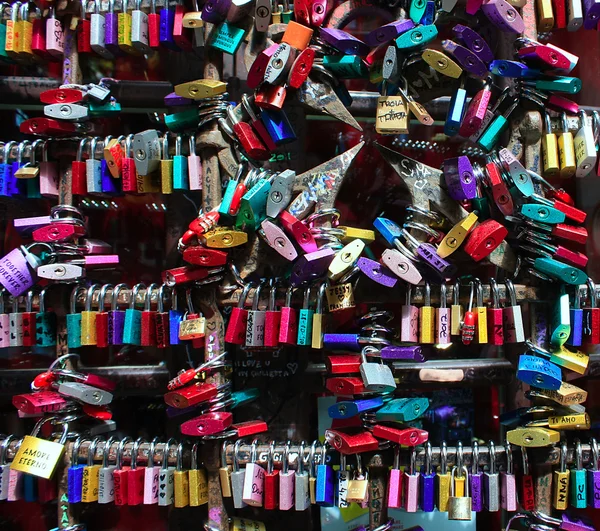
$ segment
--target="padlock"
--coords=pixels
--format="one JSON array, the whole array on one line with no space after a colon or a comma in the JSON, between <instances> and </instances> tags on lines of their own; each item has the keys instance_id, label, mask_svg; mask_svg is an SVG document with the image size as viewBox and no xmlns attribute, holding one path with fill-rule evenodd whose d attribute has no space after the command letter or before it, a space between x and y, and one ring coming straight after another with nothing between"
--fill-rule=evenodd
<instances>
[{"instance_id":1,"label":"padlock","mask_svg":"<svg viewBox=\"0 0 600 531\"><path fill-rule=\"evenodd\" d=\"M277 218L288 205L292 196L292 191L296 176L296 173L292 170L285 170L276 176L271 186L266 206L266 216L273 218Z\"/></svg>"},{"instance_id":2,"label":"padlock","mask_svg":"<svg viewBox=\"0 0 600 531\"><path fill-rule=\"evenodd\" d=\"M477 77L485 77L488 73L488 69L486 65L479 57L479 56L466 47L447 39L442 41L442 46L445 51L453 56L455 60L459 63L463 70Z\"/></svg>"},{"instance_id":3,"label":"padlock","mask_svg":"<svg viewBox=\"0 0 600 531\"><path fill-rule=\"evenodd\" d=\"M476 198L477 194L477 184L472 165L467 156L461 156L456 158L446 159L443 164L445 181L449 193L452 198L458 201Z\"/></svg>"},{"instance_id":4,"label":"padlock","mask_svg":"<svg viewBox=\"0 0 600 531\"><path fill-rule=\"evenodd\" d=\"M484 473L483 477L484 481L484 507L490 512L496 512L500 510L500 494L499 475L496 470L495 457L496 455L494 442L490 441L488 445L490 460L489 458L490 466L489 471Z\"/></svg>"},{"instance_id":5,"label":"padlock","mask_svg":"<svg viewBox=\"0 0 600 531\"><path fill-rule=\"evenodd\" d=\"M271 441L267 458L267 468L264 477L264 503L263 505L266 510L273 510L278 508L279 498L279 470L274 469L274 461L275 441Z\"/></svg>"},{"instance_id":6,"label":"padlock","mask_svg":"<svg viewBox=\"0 0 600 531\"><path fill-rule=\"evenodd\" d=\"M364 347L361 352L361 358L360 371L366 389L370 391L382 393L392 391L397 387L391 370L386 364L369 362L368 363L366 355L372 350L368 347Z\"/></svg>"},{"instance_id":7,"label":"padlock","mask_svg":"<svg viewBox=\"0 0 600 531\"><path fill-rule=\"evenodd\" d=\"M235 508L242 508L247 505L242 499L245 480L246 469L240 469L239 462L239 447L243 440L239 439L234 443L233 460L233 469L230 475L231 483L231 488L233 500L233 504Z\"/></svg>"},{"instance_id":8,"label":"padlock","mask_svg":"<svg viewBox=\"0 0 600 531\"><path fill-rule=\"evenodd\" d=\"M567 445L565 441L562 440L560 450L560 466L559 470L555 470L553 474L554 491L553 498L553 507L558 510L566 510L568 503L568 491L570 476L570 472L567 468Z\"/></svg>"},{"instance_id":9,"label":"padlock","mask_svg":"<svg viewBox=\"0 0 600 531\"><path fill-rule=\"evenodd\" d=\"M436 473L437 497L436 506L440 512L448 512L448 502L450 494L451 473L447 470L447 445L445 441L442 441L440 452L440 466Z\"/></svg>"},{"instance_id":10,"label":"padlock","mask_svg":"<svg viewBox=\"0 0 600 531\"><path fill-rule=\"evenodd\" d=\"M408 113L407 104L403 96L387 96L387 84L385 79L382 85L382 96L378 97L376 110L375 125L377 133L382 134L404 134L408 133Z\"/></svg>"},{"instance_id":11,"label":"padlock","mask_svg":"<svg viewBox=\"0 0 600 531\"><path fill-rule=\"evenodd\" d=\"M184 443L180 442L177 447L177 457L176 468L174 472L174 483L173 487L174 491L174 507L179 508L187 507L189 504L189 482L188 471L183 469L183 457Z\"/></svg>"},{"instance_id":12,"label":"padlock","mask_svg":"<svg viewBox=\"0 0 600 531\"><path fill-rule=\"evenodd\" d=\"M123 340L122 338L123 344L136 345L141 345L141 322L142 312L136 309L137 297L141 289L147 289L144 283L140 283L135 285L131 291L129 306L124 313Z\"/></svg>"},{"instance_id":13,"label":"padlock","mask_svg":"<svg viewBox=\"0 0 600 531\"><path fill-rule=\"evenodd\" d=\"M230 317L227 327L225 337L226 342L239 345L243 345L245 341L246 330L248 317L248 311L243 308L251 288L255 286L251 283L247 283L244 287L238 301L237 307L233 308Z\"/></svg>"},{"instance_id":14,"label":"padlock","mask_svg":"<svg viewBox=\"0 0 600 531\"><path fill-rule=\"evenodd\" d=\"M575 286L575 293L572 308L568 309L570 318L570 334L565 342L572 346L581 346L583 341L583 311L581 308L581 292L579 286ZM567 309L569 304L567 294ZM557 346L562 346L563 343Z\"/></svg>"},{"instance_id":15,"label":"padlock","mask_svg":"<svg viewBox=\"0 0 600 531\"><path fill-rule=\"evenodd\" d=\"M236 119L235 115L231 106L229 106L227 110L228 119L232 126L234 132L241 145L250 158L257 160L266 160L269 156L269 152L251 126L247 123Z\"/></svg>"},{"instance_id":16,"label":"padlock","mask_svg":"<svg viewBox=\"0 0 600 531\"><path fill-rule=\"evenodd\" d=\"M158 492L159 468L155 466L154 459L158 438L154 438L150 443L147 460L147 465L144 469L143 496L143 504L146 505L158 504Z\"/></svg>"},{"instance_id":17,"label":"padlock","mask_svg":"<svg viewBox=\"0 0 600 531\"><path fill-rule=\"evenodd\" d=\"M493 162L488 162L486 165L486 173L488 178L488 182L492 192L493 199L500 212L505 216L512 216L514 213L514 204L506 183L503 178L500 166ZM490 220L486 220L487 224Z\"/></svg>"},{"instance_id":18,"label":"padlock","mask_svg":"<svg viewBox=\"0 0 600 531\"><path fill-rule=\"evenodd\" d=\"M98 443L101 441L101 437L95 437L90 443L87 450L88 452L87 463L83 470L81 489L81 502L86 503L97 502L98 500L99 477L100 465L94 465L94 459Z\"/></svg>"},{"instance_id":19,"label":"padlock","mask_svg":"<svg viewBox=\"0 0 600 531\"><path fill-rule=\"evenodd\" d=\"M446 117L444 128L444 133L449 136L454 136L458 134L460 126L462 122L465 111L467 93L464 87L464 77L460 77L460 86L456 88L451 97Z\"/></svg>"},{"instance_id":20,"label":"padlock","mask_svg":"<svg viewBox=\"0 0 600 531\"><path fill-rule=\"evenodd\" d=\"M24 340L23 313L19 313L19 306L18 297L11 296L10 299L12 302L11 311L8 316L9 318L9 347L16 347L23 346Z\"/></svg>"},{"instance_id":21,"label":"padlock","mask_svg":"<svg viewBox=\"0 0 600 531\"><path fill-rule=\"evenodd\" d=\"M561 373L559 367L555 364L535 356L525 355L520 355L519 360L517 374L517 378L526 383L543 389L556 390L560 388L561 384Z\"/></svg>"},{"instance_id":22,"label":"padlock","mask_svg":"<svg viewBox=\"0 0 600 531\"><path fill-rule=\"evenodd\" d=\"M312 344L312 333L314 310L310 308L310 302L311 288L307 287L304 291L303 304L298 316L298 326L297 345L307 346Z\"/></svg>"},{"instance_id":23,"label":"padlock","mask_svg":"<svg viewBox=\"0 0 600 531\"><path fill-rule=\"evenodd\" d=\"M591 468L587 468L587 481L588 501L590 507L595 508L600 507L600 475L598 469L598 459L599 457L598 444L595 438L590 438L591 456Z\"/></svg>"},{"instance_id":24,"label":"padlock","mask_svg":"<svg viewBox=\"0 0 600 531\"><path fill-rule=\"evenodd\" d=\"M472 500L469 494L468 469L463 465L462 470L466 478L466 490L465 495L459 497L455 495L455 475L457 467L452 468L450 486L451 484L451 491L448 500L448 520L466 520L470 521L472 517L471 513L472 509Z\"/></svg>"},{"instance_id":25,"label":"padlock","mask_svg":"<svg viewBox=\"0 0 600 531\"><path fill-rule=\"evenodd\" d=\"M298 337L298 311L292 307L293 286L289 286L286 291L285 303L281 310L281 315L279 333L279 343L286 345L295 345Z\"/></svg>"},{"instance_id":26,"label":"padlock","mask_svg":"<svg viewBox=\"0 0 600 531\"><path fill-rule=\"evenodd\" d=\"M474 340L477 320L477 315L473 310L473 302L475 286L475 282L470 281L471 290L470 288L469 304L466 312L460 321L460 333L462 344L469 345ZM455 285L455 292L459 291L458 290ZM456 295L457 299L458 295Z\"/></svg>"},{"instance_id":27,"label":"padlock","mask_svg":"<svg viewBox=\"0 0 600 531\"><path fill-rule=\"evenodd\" d=\"M507 296L511 306L505 305L503 312L504 333L505 343L520 343L525 341L525 336L521 308L517 303L516 292L511 281L507 279L505 282Z\"/></svg>"},{"instance_id":28,"label":"padlock","mask_svg":"<svg viewBox=\"0 0 600 531\"><path fill-rule=\"evenodd\" d=\"M572 177L575 173L576 167L576 163L574 142L572 133L568 130L568 123L566 113L561 113L562 123L562 131L558 138L558 148L560 167L560 176L564 178Z\"/></svg>"},{"instance_id":29,"label":"padlock","mask_svg":"<svg viewBox=\"0 0 600 531\"><path fill-rule=\"evenodd\" d=\"M124 437L120 442L117 449L116 458L116 467L113 472L114 504L118 506L123 506L128 504L128 474L130 467L123 466L123 455L126 444L132 443L132 439L129 437Z\"/></svg>"},{"instance_id":30,"label":"padlock","mask_svg":"<svg viewBox=\"0 0 600 531\"><path fill-rule=\"evenodd\" d=\"M160 141L156 130L147 130L143 132L135 134L133 141L133 150L136 169L139 175L149 175L158 169L161 154L160 145Z\"/></svg>"},{"instance_id":31,"label":"padlock","mask_svg":"<svg viewBox=\"0 0 600 531\"><path fill-rule=\"evenodd\" d=\"M179 329L178 334L179 340L204 340L206 321L203 315L194 311L192 299L192 291L190 287L186 291L186 298L188 310L179 324Z\"/></svg>"},{"instance_id":32,"label":"padlock","mask_svg":"<svg viewBox=\"0 0 600 531\"><path fill-rule=\"evenodd\" d=\"M435 311L431 303L431 288L429 282L426 282L424 288L424 305L419 310L419 332L420 330L419 338L419 342L423 344L434 344L435 326L435 322L434 315Z\"/></svg>"},{"instance_id":33,"label":"padlock","mask_svg":"<svg viewBox=\"0 0 600 531\"><path fill-rule=\"evenodd\" d=\"M162 464L159 472L158 487L158 506L169 506L174 504L174 481L175 467L169 466L169 455L172 444L177 447L177 442L171 438L163 446Z\"/></svg>"},{"instance_id":34,"label":"padlock","mask_svg":"<svg viewBox=\"0 0 600 531\"><path fill-rule=\"evenodd\" d=\"M206 469L198 466L198 459L199 443L197 442L193 444L191 452L191 467L188 471L189 485L189 505L193 507L204 505L208 503L208 478Z\"/></svg>"},{"instance_id":35,"label":"padlock","mask_svg":"<svg viewBox=\"0 0 600 531\"><path fill-rule=\"evenodd\" d=\"M351 455L376 450L379 446L378 440L372 435L370 431L361 431L357 433L350 433L340 430L325 430L325 439L339 452L346 455Z\"/></svg>"},{"instance_id":36,"label":"padlock","mask_svg":"<svg viewBox=\"0 0 600 531\"><path fill-rule=\"evenodd\" d=\"M98 504L105 504L114 501L114 482L113 473L116 468L116 465L109 465L109 461L110 449L115 441L113 437L110 437L103 446L103 456L101 468L99 469L98 480Z\"/></svg>"},{"instance_id":37,"label":"padlock","mask_svg":"<svg viewBox=\"0 0 600 531\"><path fill-rule=\"evenodd\" d=\"M226 22L222 22L212 34L212 38L209 45L216 49L228 54L234 55L243 41L246 34L246 30L235 26Z\"/></svg>"},{"instance_id":38,"label":"padlock","mask_svg":"<svg viewBox=\"0 0 600 531\"><path fill-rule=\"evenodd\" d=\"M506 148L501 148L498 153L498 157L505 170L509 172L513 183L525 197L531 197L534 192L534 188L532 180L528 172L513 154Z\"/></svg>"},{"instance_id":39,"label":"padlock","mask_svg":"<svg viewBox=\"0 0 600 531\"><path fill-rule=\"evenodd\" d=\"M477 340L479 344L484 344L488 343L487 311L487 307L483 304L483 287L481 281L477 278L475 279L476 293L476 306L475 311L477 315L476 317L477 327Z\"/></svg>"}]
</instances>

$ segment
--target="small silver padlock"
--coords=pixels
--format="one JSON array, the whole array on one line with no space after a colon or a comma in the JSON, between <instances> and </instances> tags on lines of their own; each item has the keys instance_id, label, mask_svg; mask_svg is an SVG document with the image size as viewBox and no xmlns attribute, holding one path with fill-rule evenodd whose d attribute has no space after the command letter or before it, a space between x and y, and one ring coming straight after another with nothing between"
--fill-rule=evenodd
<instances>
[{"instance_id":1,"label":"small silver padlock","mask_svg":"<svg viewBox=\"0 0 600 531\"><path fill-rule=\"evenodd\" d=\"M469 484L468 471L466 465L461 468L465 475L465 496L459 497L455 496L455 473L458 467L454 467L451 473L451 480L450 484L451 491L448 500L448 520L457 520L470 521L472 518L472 499L469 494Z\"/></svg>"},{"instance_id":2,"label":"small silver padlock","mask_svg":"<svg viewBox=\"0 0 600 531\"><path fill-rule=\"evenodd\" d=\"M90 21L90 45L93 51L105 59L113 59L114 57L112 53L106 48L105 39L105 29L106 25L105 16L101 14L101 0L94 0L94 13L91 14Z\"/></svg>"},{"instance_id":3,"label":"small silver padlock","mask_svg":"<svg viewBox=\"0 0 600 531\"><path fill-rule=\"evenodd\" d=\"M135 0L135 8L131 14L132 19L131 36L132 46L144 54L148 53L152 50L149 45L149 39L148 16L145 12L141 10L141 0Z\"/></svg>"},{"instance_id":4,"label":"small silver padlock","mask_svg":"<svg viewBox=\"0 0 600 531\"><path fill-rule=\"evenodd\" d=\"M85 403L98 406L110 404L112 400L113 396L110 392L96 388L86 384L77 382L63 382L59 384L58 393L68 397L71 397Z\"/></svg>"},{"instance_id":5,"label":"small silver padlock","mask_svg":"<svg viewBox=\"0 0 600 531\"><path fill-rule=\"evenodd\" d=\"M394 379L391 369L386 365L382 363L378 363L368 362L366 357L367 353L372 353L379 352L375 347L367 346L362 349L361 354L362 362L360 366L360 371L366 390L374 392L390 392L396 389L396 385Z\"/></svg>"},{"instance_id":6,"label":"small silver padlock","mask_svg":"<svg viewBox=\"0 0 600 531\"><path fill-rule=\"evenodd\" d=\"M83 121L89 118L87 106L75 104L70 104L59 103L55 104L51 104L44 106L44 115L48 117L62 120L75 121Z\"/></svg>"},{"instance_id":7,"label":"small silver padlock","mask_svg":"<svg viewBox=\"0 0 600 531\"><path fill-rule=\"evenodd\" d=\"M159 169L160 157L161 153L159 136L157 130L147 130L134 135L133 145L133 149L135 165L138 175L146 176Z\"/></svg>"}]
</instances>

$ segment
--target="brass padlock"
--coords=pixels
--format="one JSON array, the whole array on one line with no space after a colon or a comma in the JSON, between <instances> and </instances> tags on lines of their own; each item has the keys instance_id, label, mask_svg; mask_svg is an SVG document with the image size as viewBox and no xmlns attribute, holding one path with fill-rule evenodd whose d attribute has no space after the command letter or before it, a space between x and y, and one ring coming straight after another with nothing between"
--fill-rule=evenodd
<instances>
[{"instance_id":1,"label":"brass padlock","mask_svg":"<svg viewBox=\"0 0 600 531\"><path fill-rule=\"evenodd\" d=\"M348 481L347 502L363 503L368 501L368 477L367 472L363 473L360 454L356 454L357 466L353 479Z\"/></svg>"},{"instance_id":2,"label":"brass padlock","mask_svg":"<svg viewBox=\"0 0 600 531\"><path fill-rule=\"evenodd\" d=\"M383 95L378 98L377 103L375 129L380 134L406 134L409 132L408 127L408 120L407 103L402 95L390 96L386 96L386 79L383 82Z\"/></svg>"},{"instance_id":3,"label":"brass padlock","mask_svg":"<svg viewBox=\"0 0 600 531\"><path fill-rule=\"evenodd\" d=\"M455 473L458 467L454 467L451 474L451 491L450 496L448 499L448 520L457 520L470 521L472 518L472 499L469 495L469 490L468 471L466 465L461 468L465 475L465 496L455 496Z\"/></svg>"},{"instance_id":4,"label":"brass padlock","mask_svg":"<svg viewBox=\"0 0 600 531\"><path fill-rule=\"evenodd\" d=\"M353 290L352 284L350 282L344 284L329 286L326 292L329 313L353 307L355 306Z\"/></svg>"},{"instance_id":5,"label":"brass padlock","mask_svg":"<svg viewBox=\"0 0 600 531\"><path fill-rule=\"evenodd\" d=\"M186 290L186 296L188 307L188 312L184 315L184 319L180 323L178 336L180 340L191 340L205 338L205 317L195 312L192 305L191 289Z\"/></svg>"}]
</instances>

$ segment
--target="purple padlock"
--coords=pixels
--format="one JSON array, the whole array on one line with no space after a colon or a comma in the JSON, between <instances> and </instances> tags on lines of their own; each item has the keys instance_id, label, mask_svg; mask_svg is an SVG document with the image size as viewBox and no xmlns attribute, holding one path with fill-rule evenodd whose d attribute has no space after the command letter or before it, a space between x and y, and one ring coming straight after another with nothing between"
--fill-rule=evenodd
<instances>
[{"instance_id":1,"label":"purple padlock","mask_svg":"<svg viewBox=\"0 0 600 531\"><path fill-rule=\"evenodd\" d=\"M16 248L0 259L0 284L13 296L18 296L25 292L32 287L35 281L28 263L21 249Z\"/></svg>"},{"instance_id":2,"label":"purple padlock","mask_svg":"<svg viewBox=\"0 0 600 531\"><path fill-rule=\"evenodd\" d=\"M477 197L477 189L476 180L471 162L467 156L460 156L454 158L446 159L443 164L443 169L446 186L449 194L451 198L457 201L468 200L473 199Z\"/></svg>"},{"instance_id":3,"label":"purple padlock","mask_svg":"<svg viewBox=\"0 0 600 531\"><path fill-rule=\"evenodd\" d=\"M386 345L381 350L381 359L398 360L413 361L419 363L425 362L426 360L423 354L422 346L416 345L410 346L392 345Z\"/></svg>"},{"instance_id":4,"label":"purple padlock","mask_svg":"<svg viewBox=\"0 0 600 531\"><path fill-rule=\"evenodd\" d=\"M125 311L119 310L111 310L109 313L108 327L109 331L109 340L110 344L115 345L123 345L124 324L125 316Z\"/></svg>"},{"instance_id":5,"label":"purple padlock","mask_svg":"<svg viewBox=\"0 0 600 531\"><path fill-rule=\"evenodd\" d=\"M323 339L324 348L332 350L344 350L361 351L360 337L359 334L349 334L339 333L337 334L324 334Z\"/></svg>"},{"instance_id":6,"label":"purple padlock","mask_svg":"<svg viewBox=\"0 0 600 531\"><path fill-rule=\"evenodd\" d=\"M118 46L118 15L113 11L109 10L105 15L105 46L112 54L116 56L121 55L120 50ZM111 2L112 6L114 4Z\"/></svg>"},{"instance_id":7,"label":"purple padlock","mask_svg":"<svg viewBox=\"0 0 600 531\"><path fill-rule=\"evenodd\" d=\"M395 21L380 27L370 32L365 38L365 42L368 46L375 47L393 40L402 34L414 28L415 24L412 20L409 19L405 20L401 20Z\"/></svg>"},{"instance_id":8,"label":"purple padlock","mask_svg":"<svg viewBox=\"0 0 600 531\"><path fill-rule=\"evenodd\" d=\"M476 512L481 512L484 508L483 493L482 488L482 474L479 472L472 473L469 475L470 485L470 493L472 500L472 510Z\"/></svg>"},{"instance_id":9,"label":"purple padlock","mask_svg":"<svg viewBox=\"0 0 600 531\"><path fill-rule=\"evenodd\" d=\"M32 231L46 226L52 223L52 220L50 216L36 216L38 217L19 218L13 220L13 224L19 235L23 236L30 235Z\"/></svg>"},{"instance_id":10,"label":"purple padlock","mask_svg":"<svg viewBox=\"0 0 600 531\"><path fill-rule=\"evenodd\" d=\"M210 23L217 24L224 21L231 6L231 0L209 0L203 5L202 16L202 20Z\"/></svg>"},{"instance_id":11,"label":"purple padlock","mask_svg":"<svg viewBox=\"0 0 600 531\"><path fill-rule=\"evenodd\" d=\"M368 45L359 39L342 30L331 28L321 28L319 34L320 37L323 41L345 54L350 55L366 56L371 51Z\"/></svg>"},{"instance_id":12,"label":"purple padlock","mask_svg":"<svg viewBox=\"0 0 600 531\"><path fill-rule=\"evenodd\" d=\"M443 40L442 45L443 49L454 56L457 61L463 68L463 69L472 74L479 77L486 77L489 73L486 64L474 53L469 49L450 40Z\"/></svg>"},{"instance_id":13,"label":"purple padlock","mask_svg":"<svg viewBox=\"0 0 600 531\"><path fill-rule=\"evenodd\" d=\"M487 64L494 60L494 55L491 49L485 40L477 32L470 28L461 24L457 24L451 29L456 38L463 42L466 47L470 50L482 61Z\"/></svg>"},{"instance_id":14,"label":"purple padlock","mask_svg":"<svg viewBox=\"0 0 600 531\"><path fill-rule=\"evenodd\" d=\"M96 255L88 255L83 258L84 264L83 264L86 268L91 267L98 267L110 265L115 265L119 264L119 255L112 255L98 254Z\"/></svg>"},{"instance_id":15,"label":"purple padlock","mask_svg":"<svg viewBox=\"0 0 600 531\"><path fill-rule=\"evenodd\" d=\"M482 4L481 9L487 18L497 27L502 31L509 33L522 34L525 29L524 21L516 8L510 4L505 0L488 0Z\"/></svg>"},{"instance_id":16,"label":"purple padlock","mask_svg":"<svg viewBox=\"0 0 600 531\"><path fill-rule=\"evenodd\" d=\"M119 195L120 191L118 188L118 179L113 178L108 168L108 164L107 160L103 159L101 161L101 182L102 192L111 195Z\"/></svg>"},{"instance_id":17,"label":"purple padlock","mask_svg":"<svg viewBox=\"0 0 600 531\"><path fill-rule=\"evenodd\" d=\"M584 0L584 17L583 28L589 30L596 29L600 20L600 0Z\"/></svg>"},{"instance_id":18,"label":"purple padlock","mask_svg":"<svg viewBox=\"0 0 600 531\"><path fill-rule=\"evenodd\" d=\"M447 277L452 277L456 271L456 267L445 260L438 255L434 246L428 243L421 243L416 250L417 255L443 275Z\"/></svg>"},{"instance_id":19,"label":"purple padlock","mask_svg":"<svg viewBox=\"0 0 600 531\"><path fill-rule=\"evenodd\" d=\"M324 275L335 255L334 249L329 248L325 248L314 252L303 255L294 264L290 277L290 283L295 287L312 279L320 277Z\"/></svg>"},{"instance_id":20,"label":"purple padlock","mask_svg":"<svg viewBox=\"0 0 600 531\"><path fill-rule=\"evenodd\" d=\"M569 512L561 513L560 529L566 531L594 531L595 527L593 523L589 520L581 515Z\"/></svg>"},{"instance_id":21,"label":"purple padlock","mask_svg":"<svg viewBox=\"0 0 600 531\"><path fill-rule=\"evenodd\" d=\"M398 278L392 275L390 271L384 266L378 262L367 258L361 257L358 260L356 265L364 274L372 280L386 287L392 288L397 284Z\"/></svg>"},{"instance_id":22,"label":"purple padlock","mask_svg":"<svg viewBox=\"0 0 600 531\"><path fill-rule=\"evenodd\" d=\"M166 106L181 106L194 105L194 101L192 100L178 95L174 92L173 92L164 97L164 102Z\"/></svg>"}]
</instances>

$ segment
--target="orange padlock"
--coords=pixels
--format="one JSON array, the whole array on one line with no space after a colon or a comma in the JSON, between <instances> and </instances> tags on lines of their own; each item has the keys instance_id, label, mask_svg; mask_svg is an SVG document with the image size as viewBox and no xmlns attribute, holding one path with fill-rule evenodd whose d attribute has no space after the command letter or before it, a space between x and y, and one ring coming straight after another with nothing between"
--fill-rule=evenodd
<instances>
[{"instance_id":1,"label":"orange padlock","mask_svg":"<svg viewBox=\"0 0 600 531\"><path fill-rule=\"evenodd\" d=\"M287 43L298 51L301 51L307 48L311 40L313 33L312 29L293 21L289 21L287 28L282 38L282 43Z\"/></svg>"}]
</instances>

